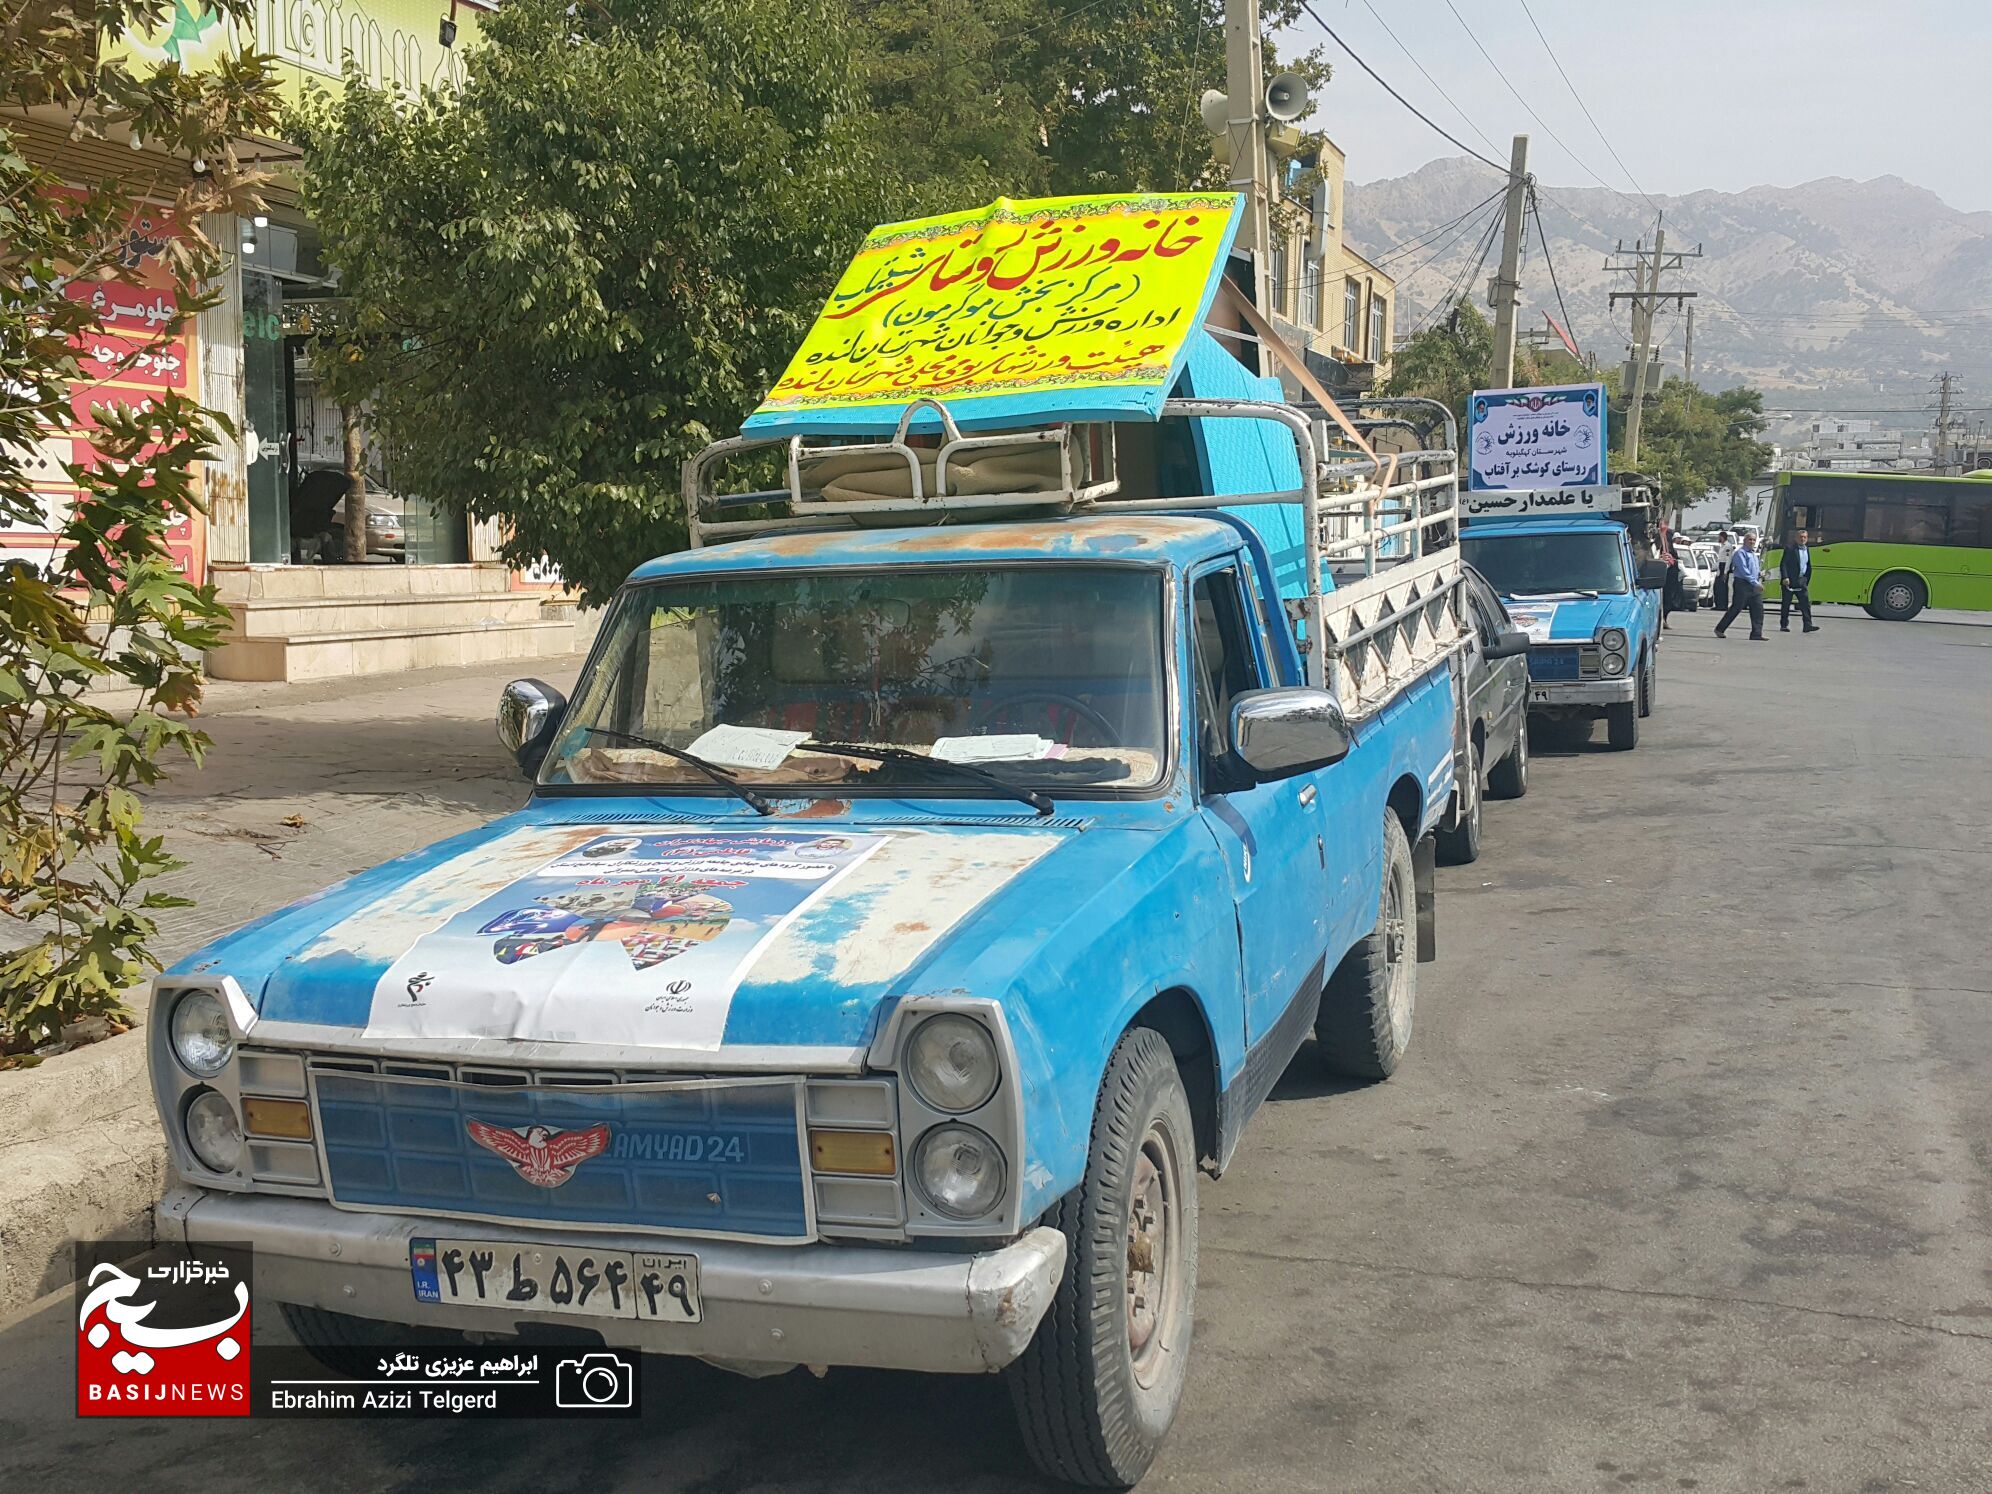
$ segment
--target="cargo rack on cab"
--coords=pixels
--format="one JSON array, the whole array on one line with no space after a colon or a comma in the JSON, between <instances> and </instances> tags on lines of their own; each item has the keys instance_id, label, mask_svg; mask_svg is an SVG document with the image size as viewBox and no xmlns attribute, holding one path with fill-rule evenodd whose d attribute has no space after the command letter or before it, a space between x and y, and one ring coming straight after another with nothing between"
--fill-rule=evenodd
<instances>
[{"instance_id":1,"label":"cargo rack on cab","mask_svg":"<svg viewBox=\"0 0 1992 1494\"><path fill-rule=\"evenodd\" d=\"M808 440L801 436L735 437L714 443L685 464L682 493L693 548L771 533L1044 520L1074 516L1188 513L1269 505L1299 505L1306 582L1284 600L1311 683L1334 691L1352 719L1371 714L1402 686L1456 653L1469 635L1458 612L1459 467L1455 418L1440 402L1421 399L1366 399L1344 427L1320 407L1251 399L1182 397L1165 400L1157 422L1052 422L1020 429L964 433L940 399L916 398L886 440ZM1252 419L1282 426L1294 444L1301 486L1280 491L1165 496L1158 491L1162 434L1173 422ZM765 462L779 452L784 485L723 494L714 482L721 464L743 458ZM1360 451L1345 429L1370 437L1392 432L1416 448L1393 453ZM935 432L914 433L923 414Z\"/></svg>"}]
</instances>

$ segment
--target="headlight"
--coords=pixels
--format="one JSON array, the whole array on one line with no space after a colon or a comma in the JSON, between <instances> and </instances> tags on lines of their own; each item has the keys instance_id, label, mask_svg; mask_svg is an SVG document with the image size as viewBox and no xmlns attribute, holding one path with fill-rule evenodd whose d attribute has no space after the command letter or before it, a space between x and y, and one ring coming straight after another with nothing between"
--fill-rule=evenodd
<instances>
[{"instance_id":1,"label":"headlight","mask_svg":"<svg viewBox=\"0 0 1992 1494\"><path fill-rule=\"evenodd\" d=\"M1626 671L1626 660L1623 654L1608 653L1602 659L1602 672L1609 677L1621 676Z\"/></svg>"},{"instance_id":2,"label":"headlight","mask_svg":"<svg viewBox=\"0 0 1992 1494\"><path fill-rule=\"evenodd\" d=\"M906 1049L904 1071L917 1096L933 1109L948 1113L964 1113L980 1107L994 1094L1001 1073L995 1041L983 1024L961 1014L945 1013L928 1018L915 1029Z\"/></svg>"},{"instance_id":3,"label":"headlight","mask_svg":"<svg viewBox=\"0 0 1992 1494\"><path fill-rule=\"evenodd\" d=\"M211 1078L220 1073L232 1057L234 1041L224 1006L214 994L205 990L196 990L182 997L174 1008L170 1020L170 1038L174 1053L184 1067L199 1077Z\"/></svg>"},{"instance_id":4,"label":"headlight","mask_svg":"<svg viewBox=\"0 0 1992 1494\"><path fill-rule=\"evenodd\" d=\"M959 1219L972 1219L988 1214L1003 1196L1006 1174L1004 1159L995 1142L983 1132L961 1124L946 1124L929 1131L919 1140L914 1157L914 1177L925 1200L940 1213Z\"/></svg>"},{"instance_id":5,"label":"headlight","mask_svg":"<svg viewBox=\"0 0 1992 1494\"><path fill-rule=\"evenodd\" d=\"M1625 653L1627 646L1627 633L1621 628L1606 628L1600 635L1600 646L1607 652Z\"/></svg>"},{"instance_id":6,"label":"headlight","mask_svg":"<svg viewBox=\"0 0 1992 1494\"><path fill-rule=\"evenodd\" d=\"M196 1159L213 1172L227 1174L237 1171L242 1161L244 1142L242 1128L233 1108L222 1095L213 1090L203 1089L196 1092L185 1111L185 1128L189 1145Z\"/></svg>"}]
</instances>

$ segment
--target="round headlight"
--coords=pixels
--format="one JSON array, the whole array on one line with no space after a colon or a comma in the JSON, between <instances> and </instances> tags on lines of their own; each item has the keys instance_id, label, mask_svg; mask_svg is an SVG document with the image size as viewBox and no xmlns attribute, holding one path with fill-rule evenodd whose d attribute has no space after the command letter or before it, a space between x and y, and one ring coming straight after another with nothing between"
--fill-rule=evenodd
<instances>
[{"instance_id":1,"label":"round headlight","mask_svg":"<svg viewBox=\"0 0 1992 1494\"><path fill-rule=\"evenodd\" d=\"M1627 646L1627 636L1624 630L1619 628L1606 628L1600 635L1600 644L1605 651L1624 654Z\"/></svg>"},{"instance_id":2,"label":"round headlight","mask_svg":"<svg viewBox=\"0 0 1992 1494\"><path fill-rule=\"evenodd\" d=\"M189 1071L200 1077L211 1078L220 1073L232 1056L234 1040L225 1009L219 999L209 991L197 990L183 996L173 1010L170 1021L171 1044L177 1058Z\"/></svg>"},{"instance_id":3,"label":"round headlight","mask_svg":"<svg viewBox=\"0 0 1992 1494\"><path fill-rule=\"evenodd\" d=\"M185 1111L185 1128L188 1142L196 1160L213 1172L227 1174L238 1170L243 1156L244 1138L242 1129L233 1107L222 1095L212 1090L203 1089L196 1092Z\"/></svg>"},{"instance_id":4,"label":"round headlight","mask_svg":"<svg viewBox=\"0 0 1992 1494\"><path fill-rule=\"evenodd\" d=\"M976 1109L994 1095L1001 1071L995 1041L982 1023L961 1014L945 1013L928 1018L916 1028L907 1046L904 1070L918 1098L934 1109L949 1113L962 1113Z\"/></svg>"},{"instance_id":5,"label":"round headlight","mask_svg":"<svg viewBox=\"0 0 1992 1494\"><path fill-rule=\"evenodd\" d=\"M1602 672L1609 677L1616 677L1622 675L1626 669L1626 660L1622 654L1606 654L1602 661Z\"/></svg>"},{"instance_id":6,"label":"round headlight","mask_svg":"<svg viewBox=\"0 0 1992 1494\"><path fill-rule=\"evenodd\" d=\"M981 1131L961 1124L946 1124L928 1131L915 1148L913 1173L921 1194L936 1211L956 1219L973 1219L987 1214L998 1204L1004 1192L1006 1173L1003 1157L995 1142Z\"/></svg>"}]
</instances>

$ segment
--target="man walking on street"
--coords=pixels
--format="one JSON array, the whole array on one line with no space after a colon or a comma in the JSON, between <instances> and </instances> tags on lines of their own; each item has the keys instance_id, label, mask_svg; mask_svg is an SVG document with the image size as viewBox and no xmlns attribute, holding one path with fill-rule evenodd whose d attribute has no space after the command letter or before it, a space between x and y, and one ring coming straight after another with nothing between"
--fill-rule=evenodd
<instances>
[{"instance_id":1,"label":"man walking on street","mask_svg":"<svg viewBox=\"0 0 1992 1494\"><path fill-rule=\"evenodd\" d=\"M1758 535L1752 531L1744 531L1741 548L1736 551L1730 562L1731 598L1728 609L1714 631L1714 637L1721 639L1737 616L1747 608L1751 619L1750 640L1764 642L1764 613L1761 557L1758 552Z\"/></svg>"},{"instance_id":2,"label":"man walking on street","mask_svg":"<svg viewBox=\"0 0 1992 1494\"><path fill-rule=\"evenodd\" d=\"M1808 633L1819 630L1812 620L1809 597L1810 563L1808 531L1800 530L1795 532L1783 551L1780 564L1781 598L1780 623L1781 631L1789 631L1793 601L1797 602L1803 620L1803 632Z\"/></svg>"}]
</instances>

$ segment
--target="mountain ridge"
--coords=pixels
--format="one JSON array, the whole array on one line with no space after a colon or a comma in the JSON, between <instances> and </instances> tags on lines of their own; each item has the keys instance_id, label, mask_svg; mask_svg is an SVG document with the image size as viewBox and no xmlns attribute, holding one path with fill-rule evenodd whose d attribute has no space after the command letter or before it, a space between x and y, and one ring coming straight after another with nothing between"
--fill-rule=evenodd
<instances>
[{"instance_id":1,"label":"mountain ridge","mask_svg":"<svg viewBox=\"0 0 1992 1494\"><path fill-rule=\"evenodd\" d=\"M1864 181L1831 175L1791 186L1765 184L1734 191L1709 189L1642 200L1606 189L1539 185L1539 213L1550 246L1547 263L1531 222L1522 271L1522 326L1539 328L1558 303L1548 266L1553 264L1574 336L1606 366L1624 360L1630 326L1627 310L1607 303L1608 292L1631 290L1630 276L1605 271L1604 258L1619 244L1652 243L1657 208L1671 249L1703 249L1662 287L1697 291L1694 333L1696 376L1708 388L1747 382L1765 390L1768 406L1825 410L1896 407L1904 427L1928 424L1919 408L1935 373L1952 370L1987 404L1992 398L1992 212L1955 210L1928 188L1891 173ZM1495 244L1478 274L1470 274L1498 200L1505 176L1472 158L1451 156L1404 175L1346 187L1345 235L1358 250L1399 276L1399 335L1411 330L1454 288L1468 283L1482 305ZM1655 327L1664 362L1680 372L1685 318L1664 308ZM1409 250L1399 247L1456 218L1459 226Z\"/></svg>"}]
</instances>

